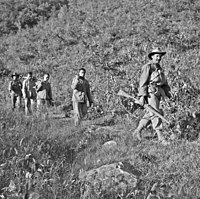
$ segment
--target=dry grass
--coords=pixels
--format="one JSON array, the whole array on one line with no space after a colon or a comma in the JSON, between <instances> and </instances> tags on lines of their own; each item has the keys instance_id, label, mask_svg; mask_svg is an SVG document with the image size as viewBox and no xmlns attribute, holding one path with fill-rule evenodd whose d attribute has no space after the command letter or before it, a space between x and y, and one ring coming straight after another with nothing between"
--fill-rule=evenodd
<instances>
[{"instance_id":1,"label":"dry grass","mask_svg":"<svg viewBox=\"0 0 200 199\"><path fill-rule=\"evenodd\" d=\"M10 198L21 198L31 194L37 194L38 198L80 198L80 183L77 177L80 171L96 168L102 165L109 164L115 162L129 162L142 171L140 191L142 195L146 194L152 183L157 182L169 185L171 194L175 196L174 198L198 198L199 192L199 171L200 159L199 151L200 145L198 140L194 142L189 142L182 140L177 140L169 146L165 147L153 140L146 140L141 143L132 138L127 130L131 128L130 123L121 122L116 125L107 127L97 126L93 123L93 130L89 129L87 123L79 128L75 128L72 124L68 122L64 123L64 120L52 119L43 120L34 116L28 118L21 114L9 112L8 110L1 110L1 115L5 115L1 119L1 132L0 136L1 144L1 176L0 174L1 181L0 186L2 194ZM101 148L102 144L108 140L115 140L118 146L108 151Z\"/></svg>"}]
</instances>

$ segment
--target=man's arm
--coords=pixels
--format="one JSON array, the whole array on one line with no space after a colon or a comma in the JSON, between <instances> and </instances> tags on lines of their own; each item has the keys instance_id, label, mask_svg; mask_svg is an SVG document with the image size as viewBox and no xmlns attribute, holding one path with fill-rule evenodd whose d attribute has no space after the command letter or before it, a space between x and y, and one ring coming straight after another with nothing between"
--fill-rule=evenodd
<instances>
[{"instance_id":1,"label":"man's arm","mask_svg":"<svg viewBox=\"0 0 200 199\"><path fill-rule=\"evenodd\" d=\"M169 98L171 98L171 92L170 94L171 89L166 79L166 82L163 86L162 84L163 91L164 89L165 95Z\"/></svg>"},{"instance_id":2,"label":"man's arm","mask_svg":"<svg viewBox=\"0 0 200 199\"><path fill-rule=\"evenodd\" d=\"M10 80L9 84L8 89L11 94L12 91L12 82Z\"/></svg>"},{"instance_id":3,"label":"man's arm","mask_svg":"<svg viewBox=\"0 0 200 199\"><path fill-rule=\"evenodd\" d=\"M150 76L149 78L150 72L150 66L148 63L146 66L145 64L142 68L140 79L139 86L139 91L138 96L147 96L148 94L148 86L149 80Z\"/></svg>"},{"instance_id":4,"label":"man's arm","mask_svg":"<svg viewBox=\"0 0 200 199\"><path fill-rule=\"evenodd\" d=\"M90 86L88 80L86 86L86 91L87 97L89 101L90 107L93 102L90 90Z\"/></svg>"},{"instance_id":5,"label":"man's arm","mask_svg":"<svg viewBox=\"0 0 200 199\"><path fill-rule=\"evenodd\" d=\"M40 91L42 87L42 81L38 81L37 83L36 81L36 85L35 88L36 92Z\"/></svg>"},{"instance_id":6,"label":"man's arm","mask_svg":"<svg viewBox=\"0 0 200 199\"><path fill-rule=\"evenodd\" d=\"M75 79L74 77L72 83L71 87L73 90L77 88L76 87L78 83L78 76L76 74Z\"/></svg>"},{"instance_id":7,"label":"man's arm","mask_svg":"<svg viewBox=\"0 0 200 199\"><path fill-rule=\"evenodd\" d=\"M22 83L23 82L19 81L20 88L22 91Z\"/></svg>"},{"instance_id":8,"label":"man's arm","mask_svg":"<svg viewBox=\"0 0 200 199\"><path fill-rule=\"evenodd\" d=\"M146 100L146 96L148 95L148 87L150 72L150 64L147 64L143 66L142 69L140 78L139 87L139 91L138 95L140 98L140 102L142 106L144 105Z\"/></svg>"},{"instance_id":9,"label":"man's arm","mask_svg":"<svg viewBox=\"0 0 200 199\"><path fill-rule=\"evenodd\" d=\"M49 96L50 100L54 99L52 97L52 90L50 82L49 85Z\"/></svg>"},{"instance_id":10,"label":"man's arm","mask_svg":"<svg viewBox=\"0 0 200 199\"><path fill-rule=\"evenodd\" d=\"M22 86L22 93L24 98L28 97L26 95L26 81L24 79Z\"/></svg>"}]
</instances>

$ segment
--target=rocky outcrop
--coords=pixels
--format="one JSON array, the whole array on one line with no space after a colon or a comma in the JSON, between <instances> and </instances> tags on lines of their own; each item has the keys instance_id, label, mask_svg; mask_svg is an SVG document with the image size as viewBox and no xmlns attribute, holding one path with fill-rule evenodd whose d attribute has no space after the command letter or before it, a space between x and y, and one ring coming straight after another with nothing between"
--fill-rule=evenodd
<instances>
[{"instance_id":1,"label":"rocky outcrop","mask_svg":"<svg viewBox=\"0 0 200 199\"><path fill-rule=\"evenodd\" d=\"M123 193L126 193L136 188L138 184L140 175L141 175L141 171L134 168L134 166L128 163L118 162L120 163L115 163L107 165L104 165L98 168L83 172L79 175L79 179L81 180L83 186L81 188L81 199L88 199L97 198L95 199L101 198L107 196L107 197L112 196L123 195Z\"/></svg>"}]
</instances>

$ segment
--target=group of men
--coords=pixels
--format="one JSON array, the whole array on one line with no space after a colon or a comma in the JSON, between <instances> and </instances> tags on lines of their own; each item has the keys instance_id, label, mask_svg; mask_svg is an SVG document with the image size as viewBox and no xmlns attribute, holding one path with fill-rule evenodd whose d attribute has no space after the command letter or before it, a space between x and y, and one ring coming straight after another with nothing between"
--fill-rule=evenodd
<instances>
[{"instance_id":1,"label":"group of men","mask_svg":"<svg viewBox=\"0 0 200 199\"><path fill-rule=\"evenodd\" d=\"M140 80L139 85L139 91L138 96L140 99L140 105L148 104L152 107L163 116L163 112L160 108L160 101L171 97L170 90L164 71L160 64L162 57L167 53L160 50L160 48L155 48L148 54L149 62L142 67ZM10 93L11 95L12 107L14 110L16 103L20 105L22 96L23 96L25 103L25 114L31 113L32 109L30 108L36 99L38 107L42 105L50 105L52 98L51 86L48 81L49 77L49 73L44 75L44 80L38 84L34 81L32 77L32 73L29 73L27 77L22 84L18 79L18 75L14 74L12 76L13 79L9 87ZM74 117L75 121L75 125L78 126L87 113L87 108L92 106L93 102L92 97L90 91L90 86L88 82L85 78L86 71L84 68L80 68L78 76L77 74L73 79L71 87L73 91L72 101L73 105ZM135 131L133 132L133 136L140 140L142 139L142 130L150 124L148 123L152 123L153 128L157 134L158 140L165 145L169 143L164 139L163 130L162 118L149 111L147 111L145 115L144 115Z\"/></svg>"},{"instance_id":2,"label":"group of men","mask_svg":"<svg viewBox=\"0 0 200 199\"><path fill-rule=\"evenodd\" d=\"M52 89L49 80L50 75L48 73L44 74L43 80L37 80L33 76L32 72L29 72L25 78L25 79L22 83L19 78L19 74L15 73L12 74L12 79L9 83L9 91L11 99L11 104L12 110L20 110L22 106L22 99L24 99L25 115L31 115L35 111L37 106L37 112L41 113L43 112L47 112L48 108L52 105ZM76 75L72 82L71 88L73 89L72 103L73 105L75 124L77 126L79 125L82 118L86 116L88 107L91 107L93 103L90 91L90 86L88 82L85 78L86 70L83 68L81 68L78 75ZM90 104L88 105L87 100Z\"/></svg>"},{"instance_id":3,"label":"group of men","mask_svg":"<svg viewBox=\"0 0 200 199\"><path fill-rule=\"evenodd\" d=\"M30 115L35 111L37 106L37 112L40 113L44 110L46 113L47 108L51 105L52 101L52 92L51 85L48 80L49 80L49 75L48 73L44 74L43 80L39 80L39 81L34 78L32 72L29 72L25 78L25 79L22 83L19 78L19 74L15 73L12 74L12 79L9 83L9 94L10 92L12 110L18 109L19 111L22 107L22 99L24 99L25 115Z\"/></svg>"},{"instance_id":4,"label":"group of men","mask_svg":"<svg viewBox=\"0 0 200 199\"><path fill-rule=\"evenodd\" d=\"M166 53L159 48L155 48L148 54L149 62L142 67L139 85L139 91L138 96L140 99L140 103L143 107L147 103L161 115L163 115L163 111L160 108L160 104L161 100L166 101L166 98L171 98L170 87L168 84L164 71L160 64L162 58ZM87 105L86 101L89 100L89 106L91 106L92 102L89 85L85 77L86 70L83 67L79 72L79 76L76 76L73 80L71 88L73 89L73 99L72 97L74 111L75 115L75 125L79 125L81 118L83 118L87 112ZM142 140L142 130L148 126L151 122L159 141L164 145L168 145L169 143L165 138L163 131L163 125L161 117L160 117L152 112L146 111L145 115L141 119L138 126L133 133L133 137L135 137L139 140Z\"/></svg>"}]
</instances>

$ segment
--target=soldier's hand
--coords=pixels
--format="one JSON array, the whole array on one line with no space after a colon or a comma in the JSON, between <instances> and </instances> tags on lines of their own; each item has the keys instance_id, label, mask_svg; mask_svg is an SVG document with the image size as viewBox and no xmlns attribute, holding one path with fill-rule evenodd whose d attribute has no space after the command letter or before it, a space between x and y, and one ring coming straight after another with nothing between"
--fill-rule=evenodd
<instances>
[{"instance_id":1,"label":"soldier's hand","mask_svg":"<svg viewBox=\"0 0 200 199\"><path fill-rule=\"evenodd\" d=\"M145 96L141 96L139 102L140 100L140 105L143 106L144 106L145 102Z\"/></svg>"},{"instance_id":2,"label":"soldier's hand","mask_svg":"<svg viewBox=\"0 0 200 199\"><path fill-rule=\"evenodd\" d=\"M79 79L78 75L75 75L74 79L73 80L74 84L76 85L78 83L78 79Z\"/></svg>"},{"instance_id":3,"label":"soldier's hand","mask_svg":"<svg viewBox=\"0 0 200 199\"><path fill-rule=\"evenodd\" d=\"M95 105L93 103L92 101L89 105L91 108Z\"/></svg>"},{"instance_id":4,"label":"soldier's hand","mask_svg":"<svg viewBox=\"0 0 200 199\"><path fill-rule=\"evenodd\" d=\"M75 75L75 79L78 80L79 78L79 76L77 75Z\"/></svg>"},{"instance_id":5,"label":"soldier's hand","mask_svg":"<svg viewBox=\"0 0 200 199\"><path fill-rule=\"evenodd\" d=\"M50 101L50 105L53 106L54 106L54 103L52 99Z\"/></svg>"}]
</instances>

